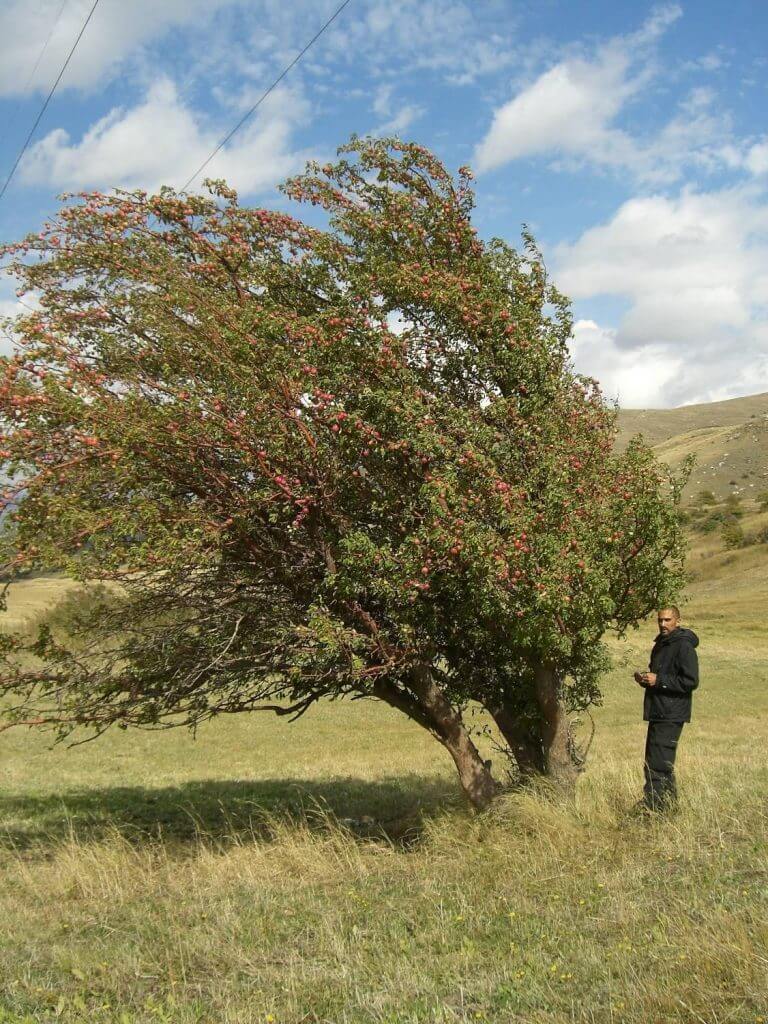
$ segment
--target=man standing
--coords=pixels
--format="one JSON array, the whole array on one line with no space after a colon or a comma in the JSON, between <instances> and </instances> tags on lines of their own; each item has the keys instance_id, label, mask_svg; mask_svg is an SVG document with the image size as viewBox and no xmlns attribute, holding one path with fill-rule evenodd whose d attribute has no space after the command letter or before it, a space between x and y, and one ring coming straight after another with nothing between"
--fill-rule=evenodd
<instances>
[{"instance_id":1,"label":"man standing","mask_svg":"<svg viewBox=\"0 0 768 1024\"><path fill-rule=\"evenodd\" d=\"M699 642L697 635L691 630L680 626L680 612L674 605L658 611L659 633L655 640L651 654L648 673L634 672L634 680L645 689L643 718L648 724L645 754L645 776L644 797L638 806L650 810L660 809L674 805L677 797L674 769L675 756L683 725L691 720L692 691L698 686L699 679L696 649Z\"/></svg>"}]
</instances>

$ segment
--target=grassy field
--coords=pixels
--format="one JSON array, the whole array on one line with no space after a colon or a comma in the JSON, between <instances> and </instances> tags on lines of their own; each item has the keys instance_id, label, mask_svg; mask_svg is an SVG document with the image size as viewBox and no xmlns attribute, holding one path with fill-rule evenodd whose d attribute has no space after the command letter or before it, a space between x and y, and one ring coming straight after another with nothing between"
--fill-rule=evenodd
<instances>
[{"instance_id":1,"label":"grassy field","mask_svg":"<svg viewBox=\"0 0 768 1024\"><path fill-rule=\"evenodd\" d=\"M570 801L556 802L544 792L511 792L483 817L470 815L460 799L452 766L440 747L405 719L377 704L329 704L294 724L255 715L214 722L197 734L118 732L80 747L50 749L45 736L12 730L0 736L0 1022L274 1024L455 1022L768 1024L768 544L727 551L716 533L694 535L686 622L701 634L702 684L694 699L694 718L683 734L678 762L681 807L676 815L645 822L627 814L642 785L641 693L629 676L644 661L655 624L615 646L615 668L607 679L587 769ZM28 626L67 584L39 578L13 587L6 625ZM749 504L742 521L747 534L768 523L768 517Z\"/></svg>"}]
</instances>

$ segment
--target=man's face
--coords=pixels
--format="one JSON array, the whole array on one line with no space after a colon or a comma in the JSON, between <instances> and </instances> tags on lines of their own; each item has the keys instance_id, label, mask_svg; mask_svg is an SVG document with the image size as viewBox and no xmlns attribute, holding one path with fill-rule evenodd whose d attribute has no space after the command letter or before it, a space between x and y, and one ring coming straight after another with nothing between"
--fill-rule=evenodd
<instances>
[{"instance_id":1,"label":"man's face","mask_svg":"<svg viewBox=\"0 0 768 1024\"><path fill-rule=\"evenodd\" d=\"M657 621L660 633L664 634L668 634L678 627L679 623L679 619L671 609L659 609Z\"/></svg>"}]
</instances>

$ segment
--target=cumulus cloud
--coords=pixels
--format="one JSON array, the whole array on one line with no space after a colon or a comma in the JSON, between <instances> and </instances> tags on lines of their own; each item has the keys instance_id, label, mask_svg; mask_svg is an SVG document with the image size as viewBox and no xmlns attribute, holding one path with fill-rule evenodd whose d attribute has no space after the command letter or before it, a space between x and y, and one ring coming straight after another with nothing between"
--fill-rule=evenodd
<instances>
[{"instance_id":1,"label":"cumulus cloud","mask_svg":"<svg viewBox=\"0 0 768 1024\"><path fill-rule=\"evenodd\" d=\"M473 162L480 172L491 170L522 157L545 156L562 163L628 170L640 180L659 183L677 180L685 166L697 166L709 171L745 161L741 149L728 142L732 133L729 115L716 110L713 90L698 86L679 98L677 108L669 120L650 136L639 138L618 124L632 102L656 79L660 71L653 47L666 30L681 16L681 9L675 5L658 8L637 32L611 39L588 54L575 53L565 57L534 80L494 112L490 128L475 150Z\"/></svg>"},{"instance_id":2,"label":"cumulus cloud","mask_svg":"<svg viewBox=\"0 0 768 1024\"><path fill-rule=\"evenodd\" d=\"M713 400L768 389L768 366L765 356L768 326L768 199L754 185L709 192L685 189L675 197L657 195L632 199L622 205L609 222L589 229L573 244L555 247L558 285L577 301L601 296L620 296L630 305L614 331L583 323L575 348L577 367L581 358L591 374L615 388L617 380L664 405ZM651 382L640 368L653 359L659 373ZM600 351L606 359L604 372L600 365Z\"/></svg>"},{"instance_id":3,"label":"cumulus cloud","mask_svg":"<svg viewBox=\"0 0 768 1024\"><path fill-rule=\"evenodd\" d=\"M660 344L646 344L632 350L622 349L617 343L617 332L614 328L600 326L594 320L582 319L575 322L570 349L575 366L579 372L598 380L605 395L625 408L650 408L666 405L666 388L683 370L683 358Z\"/></svg>"},{"instance_id":4,"label":"cumulus cloud","mask_svg":"<svg viewBox=\"0 0 768 1024\"><path fill-rule=\"evenodd\" d=\"M20 168L21 177L27 184L45 184L63 188L115 187L156 189L164 183L180 187L219 143L220 127L215 133L182 102L173 82L163 77L152 86L141 103L131 109L114 109L94 124L79 141L73 141L64 129L56 129L31 148ZM307 103L296 92L276 90L265 102L258 113L208 165L203 176L222 177L246 194L272 187L276 181L298 169L309 155L290 150L291 132L308 117Z\"/></svg>"},{"instance_id":5,"label":"cumulus cloud","mask_svg":"<svg viewBox=\"0 0 768 1024\"><path fill-rule=\"evenodd\" d=\"M534 83L496 111L489 131L475 151L474 162L480 172L489 170L515 159L555 151L565 153L596 156L616 162L626 162L632 148L630 138L609 125L638 86L628 78L629 61L626 55L614 51L605 53L596 63L578 58L562 62L541 75Z\"/></svg>"},{"instance_id":6,"label":"cumulus cloud","mask_svg":"<svg viewBox=\"0 0 768 1024\"><path fill-rule=\"evenodd\" d=\"M171 28L193 25L200 30L218 8L233 0L163 0L162 4L150 0L131 0L131 3L110 2L101 4L91 19L68 68L61 87L91 88L117 70L124 59L152 40L162 38ZM47 90L59 71L92 6L91 0L69 0L62 10L61 0L42 0L32 6L27 0L11 0L0 5L0 96L17 95L22 91ZM49 33L50 40L33 80L28 79Z\"/></svg>"}]
</instances>

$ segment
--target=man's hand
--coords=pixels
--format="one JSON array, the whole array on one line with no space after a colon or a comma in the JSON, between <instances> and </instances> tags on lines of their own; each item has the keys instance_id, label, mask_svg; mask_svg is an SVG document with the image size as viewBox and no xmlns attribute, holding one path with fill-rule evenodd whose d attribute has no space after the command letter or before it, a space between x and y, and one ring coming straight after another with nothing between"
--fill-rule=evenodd
<instances>
[{"instance_id":1,"label":"man's hand","mask_svg":"<svg viewBox=\"0 0 768 1024\"><path fill-rule=\"evenodd\" d=\"M638 684L642 686L652 686L656 685L656 674L648 672L643 672L643 673L636 671L633 677Z\"/></svg>"}]
</instances>

